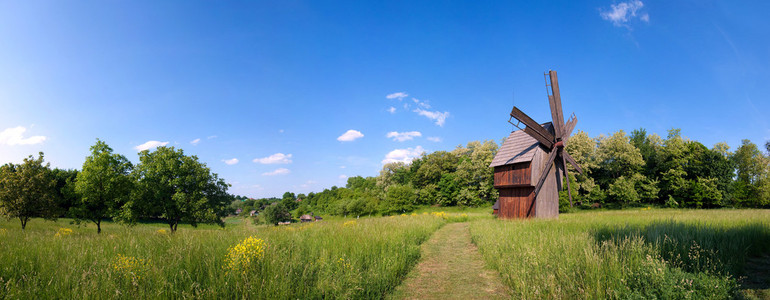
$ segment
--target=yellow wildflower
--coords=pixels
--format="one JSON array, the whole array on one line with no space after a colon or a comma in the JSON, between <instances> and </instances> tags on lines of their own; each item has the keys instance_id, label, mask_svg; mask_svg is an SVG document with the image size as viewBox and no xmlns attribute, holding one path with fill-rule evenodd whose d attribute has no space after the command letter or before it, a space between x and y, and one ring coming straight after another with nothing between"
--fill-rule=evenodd
<instances>
[{"instance_id":1,"label":"yellow wildflower","mask_svg":"<svg viewBox=\"0 0 770 300\"><path fill-rule=\"evenodd\" d=\"M72 229L66 228L59 228L58 232L55 235L55 237L61 237L72 234L73 233Z\"/></svg>"},{"instance_id":2,"label":"yellow wildflower","mask_svg":"<svg viewBox=\"0 0 770 300\"><path fill-rule=\"evenodd\" d=\"M248 269L254 262L258 262L264 257L264 253L267 246L264 240L251 236L235 246L229 248L225 260L225 267L228 273L241 271L245 275Z\"/></svg>"},{"instance_id":3,"label":"yellow wildflower","mask_svg":"<svg viewBox=\"0 0 770 300\"><path fill-rule=\"evenodd\" d=\"M357 225L357 222L354 220L350 220L352 221L348 221L344 223L343 222L343 227L348 227Z\"/></svg>"},{"instance_id":4,"label":"yellow wildflower","mask_svg":"<svg viewBox=\"0 0 770 300\"><path fill-rule=\"evenodd\" d=\"M411 216L417 216L417 214L415 213L411 213Z\"/></svg>"},{"instance_id":5,"label":"yellow wildflower","mask_svg":"<svg viewBox=\"0 0 770 300\"><path fill-rule=\"evenodd\" d=\"M156 231L159 234L164 235L168 234L168 231L165 229L160 229Z\"/></svg>"},{"instance_id":6,"label":"yellow wildflower","mask_svg":"<svg viewBox=\"0 0 770 300\"><path fill-rule=\"evenodd\" d=\"M431 214L437 217L440 217L445 219L447 218L447 214L446 213L442 211L443 212L432 212Z\"/></svg>"},{"instance_id":7,"label":"yellow wildflower","mask_svg":"<svg viewBox=\"0 0 770 300\"><path fill-rule=\"evenodd\" d=\"M126 256L118 254L116 258L113 260L112 265L113 270L117 273L123 278L130 279L134 281L139 280L143 277L149 268L149 261L144 259L138 259L134 257Z\"/></svg>"},{"instance_id":8,"label":"yellow wildflower","mask_svg":"<svg viewBox=\"0 0 770 300\"><path fill-rule=\"evenodd\" d=\"M0 236L2 236L6 235L7 231L5 228L0 228Z\"/></svg>"}]
</instances>

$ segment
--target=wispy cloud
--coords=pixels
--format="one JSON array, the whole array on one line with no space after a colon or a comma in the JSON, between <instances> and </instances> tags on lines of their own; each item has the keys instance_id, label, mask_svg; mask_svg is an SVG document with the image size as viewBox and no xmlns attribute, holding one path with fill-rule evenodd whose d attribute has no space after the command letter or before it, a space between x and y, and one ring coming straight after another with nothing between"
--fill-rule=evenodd
<instances>
[{"instance_id":1,"label":"wispy cloud","mask_svg":"<svg viewBox=\"0 0 770 300\"><path fill-rule=\"evenodd\" d=\"M427 109L431 108L431 106L426 102L428 101L422 101L416 98L412 98L413 102L419 106L424 108Z\"/></svg>"},{"instance_id":2,"label":"wispy cloud","mask_svg":"<svg viewBox=\"0 0 770 300\"><path fill-rule=\"evenodd\" d=\"M230 165L234 165L238 163L240 161L237 158L234 158L230 159L222 160L225 164Z\"/></svg>"},{"instance_id":3,"label":"wispy cloud","mask_svg":"<svg viewBox=\"0 0 770 300\"><path fill-rule=\"evenodd\" d=\"M443 126L445 123L446 118L450 115L449 112L429 111L418 108L413 111L415 112L422 116L424 116L430 119L435 121L435 124L439 126Z\"/></svg>"},{"instance_id":4,"label":"wispy cloud","mask_svg":"<svg viewBox=\"0 0 770 300\"><path fill-rule=\"evenodd\" d=\"M341 174L343 175L339 175L338 178L342 180L347 179L348 177L347 175Z\"/></svg>"},{"instance_id":5,"label":"wispy cloud","mask_svg":"<svg viewBox=\"0 0 770 300\"><path fill-rule=\"evenodd\" d=\"M189 143L193 145L198 145L201 141L201 139L199 138L197 138L193 140Z\"/></svg>"},{"instance_id":6,"label":"wispy cloud","mask_svg":"<svg viewBox=\"0 0 770 300\"><path fill-rule=\"evenodd\" d=\"M275 170L270 172L262 173L263 176L269 176L284 175L289 174L291 171L289 169L283 168L279 168Z\"/></svg>"},{"instance_id":7,"label":"wispy cloud","mask_svg":"<svg viewBox=\"0 0 770 300\"><path fill-rule=\"evenodd\" d=\"M267 164L287 164L292 163L291 156L292 158L292 154L275 153L275 154L262 158L257 158L252 161L256 163Z\"/></svg>"},{"instance_id":8,"label":"wispy cloud","mask_svg":"<svg viewBox=\"0 0 770 300\"><path fill-rule=\"evenodd\" d=\"M382 160L382 164L385 164L393 162L400 162L409 163L426 151L420 146L414 148L396 149L386 154L385 159Z\"/></svg>"},{"instance_id":9,"label":"wispy cloud","mask_svg":"<svg viewBox=\"0 0 770 300\"><path fill-rule=\"evenodd\" d=\"M394 131L387 133L386 137L389 138L393 138L393 140L401 142L414 139L414 137L421 137L422 135L419 131L401 132L401 133Z\"/></svg>"},{"instance_id":10,"label":"wispy cloud","mask_svg":"<svg viewBox=\"0 0 770 300\"><path fill-rule=\"evenodd\" d=\"M308 188L312 185L316 183L316 181L310 180L307 181L303 184L300 185L301 188Z\"/></svg>"},{"instance_id":11,"label":"wispy cloud","mask_svg":"<svg viewBox=\"0 0 770 300\"><path fill-rule=\"evenodd\" d=\"M439 137L427 137L427 140L434 142L442 142L442 139Z\"/></svg>"},{"instance_id":12,"label":"wispy cloud","mask_svg":"<svg viewBox=\"0 0 770 300\"><path fill-rule=\"evenodd\" d=\"M24 139L24 134L27 129L22 126L16 126L18 127L8 128L0 132L0 144L12 146L17 145L31 145L43 143L48 137L42 136L32 136Z\"/></svg>"},{"instance_id":13,"label":"wispy cloud","mask_svg":"<svg viewBox=\"0 0 770 300\"><path fill-rule=\"evenodd\" d=\"M345 142L353 141L360 138L364 137L364 136L360 131L354 130L351 129L346 132L337 138L338 141Z\"/></svg>"},{"instance_id":14,"label":"wispy cloud","mask_svg":"<svg viewBox=\"0 0 770 300\"><path fill-rule=\"evenodd\" d=\"M392 106L386 110L392 114L396 112L396 108Z\"/></svg>"},{"instance_id":15,"label":"wispy cloud","mask_svg":"<svg viewBox=\"0 0 770 300\"><path fill-rule=\"evenodd\" d=\"M404 92L395 92L397 93L393 93L386 96L387 99L398 99L399 101L403 99L404 98L408 97L408 94Z\"/></svg>"},{"instance_id":16,"label":"wispy cloud","mask_svg":"<svg viewBox=\"0 0 770 300\"><path fill-rule=\"evenodd\" d=\"M218 137L215 135L211 135L213 136L208 136L207 139L214 139Z\"/></svg>"},{"instance_id":17,"label":"wispy cloud","mask_svg":"<svg viewBox=\"0 0 770 300\"><path fill-rule=\"evenodd\" d=\"M158 147L167 145L169 143L168 141L164 142L163 142L151 140L135 147L136 150L141 151L147 150Z\"/></svg>"},{"instance_id":18,"label":"wispy cloud","mask_svg":"<svg viewBox=\"0 0 770 300\"><path fill-rule=\"evenodd\" d=\"M637 18L644 22L649 22L649 14L640 10L645 6L641 0L633 0L611 5L609 10L601 10L600 14L603 19L612 22L614 26L621 27L629 27L628 23L635 18Z\"/></svg>"}]
</instances>

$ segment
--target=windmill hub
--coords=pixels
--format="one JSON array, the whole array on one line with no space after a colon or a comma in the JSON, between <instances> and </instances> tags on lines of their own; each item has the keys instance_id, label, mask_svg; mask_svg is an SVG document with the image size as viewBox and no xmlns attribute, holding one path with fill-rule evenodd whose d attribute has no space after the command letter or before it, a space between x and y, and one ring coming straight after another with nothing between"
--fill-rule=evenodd
<instances>
[{"instance_id":1,"label":"windmill hub","mask_svg":"<svg viewBox=\"0 0 770 300\"><path fill-rule=\"evenodd\" d=\"M562 189L563 176L568 178L567 162L578 172L582 174L582 170L575 160L570 156L565 147L578 120L573 113L565 123L563 115L558 81L556 71L551 70L545 74L547 93L552 118L552 122L540 124L514 106L510 114L511 118L507 121L520 129L511 133L498 151L490 166L495 168L494 185L498 190L500 197L494 207L500 218L540 217L558 217L558 190ZM572 206L570 181L566 180L570 206ZM515 119L519 122L515 125L511 119Z\"/></svg>"}]
</instances>

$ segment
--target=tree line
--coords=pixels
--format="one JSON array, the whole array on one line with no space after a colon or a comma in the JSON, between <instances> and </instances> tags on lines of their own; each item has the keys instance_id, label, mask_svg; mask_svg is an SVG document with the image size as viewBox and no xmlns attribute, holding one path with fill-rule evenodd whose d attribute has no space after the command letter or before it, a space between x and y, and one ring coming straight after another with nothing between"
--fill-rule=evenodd
<instances>
[{"instance_id":1,"label":"tree line","mask_svg":"<svg viewBox=\"0 0 770 300\"><path fill-rule=\"evenodd\" d=\"M91 153L86 158L81 170L50 169L50 163L44 163L44 155L41 151L37 158L30 155L19 164L8 163L0 167L0 213L6 217L19 219L22 229L26 228L28 220L34 217L53 219L66 216L74 218L78 222L90 222L96 225L97 232L101 233L101 224L104 220L111 219L131 225L142 219L159 220L169 225L171 231L175 232L180 221L195 226L199 223L208 223L224 225L222 218L227 215L232 196L227 193L229 185L195 156L185 155L182 149L171 147L158 147L154 151L144 150L139 153L139 163L134 165L122 155L116 153L104 142L98 139L90 149Z\"/></svg>"},{"instance_id":2,"label":"tree line","mask_svg":"<svg viewBox=\"0 0 770 300\"><path fill-rule=\"evenodd\" d=\"M671 129L665 139L655 134L647 134L646 129L637 129L628 134L621 130L611 134L589 137L584 131L579 131L567 141L567 149L585 172L581 175L568 165L575 206L586 208L601 206L615 208L637 205L652 205L687 208L750 207L757 208L770 207L770 142L764 145L768 153L763 153L757 145L746 139L733 153L726 143L721 142L709 148L699 142L682 137L679 129ZM318 193L300 194L294 199L288 191L281 202L284 211L294 211L296 216L310 212L346 216L355 216L379 214L384 215L405 213L426 205L451 206L476 206L493 203L499 195L493 187L494 170L489 166L499 147L493 140L470 142L451 151L440 151L425 153L410 163L396 162L385 164L378 176L365 177L357 176L348 178L345 188L335 186ZM559 192L560 207L563 211L569 208L567 190Z\"/></svg>"}]
</instances>

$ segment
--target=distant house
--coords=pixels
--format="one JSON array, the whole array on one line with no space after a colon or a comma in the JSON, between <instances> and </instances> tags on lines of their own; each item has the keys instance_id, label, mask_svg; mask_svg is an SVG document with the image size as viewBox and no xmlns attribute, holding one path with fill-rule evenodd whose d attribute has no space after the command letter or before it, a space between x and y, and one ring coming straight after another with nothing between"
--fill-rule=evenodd
<instances>
[{"instance_id":1,"label":"distant house","mask_svg":"<svg viewBox=\"0 0 770 300\"><path fill-rule=\"evenodd\" d=\"M499 210L500 205L500 201L499 199L494 203L493 208L493 215L497 215Z\"/></svg>"},{"instance_id":2,"label":"distant house","mask_svg":"<svg viewBox=\"0 0 770 300\"><path fill-rule=\"evenodd\" d=\"M292 223L288 221L286 222L279 222L278 225L289 225Z\"/></svg>"},{"instance_id":3,"label":"distant house","mask_svg":"<svg viewBox=\"0 0 770 300\"><path fill-rule=\"evenodd\" d=\"M315 221L320 221L324 219L320 216L316 216L314 217Z\"/></svg>"},{"instance_id":4,"label":"distant house","mask_svg":"<svg viewBox=\"0 0 770 300\"><path fill-rule=\"evenodd\" d=\"M300 221L304 223L305 222L309 222L313 221L313 217L312 216L308 214L305 214L300 217Z\"/></svg>"},{"instance_id":5,"label":"distant house","mask_svg":"<svg viewBox=\"0 0 770 300\"><path fill-rule=\"evenodd\" d=\"M241 214L243 210L240 208L235 211L235 215L239 215Z\"/></svg>"},{"instance_id":6,"label":"distant house","mask_svg":"<svg viewBox=\"0 0 770 300\"><path fill-rule=\"evenodd\" d=\"M257 210L254 210L250 211L250 216L256 216L258 214Z\"/></svg>"}]
</instances>

